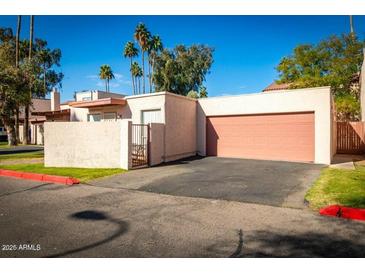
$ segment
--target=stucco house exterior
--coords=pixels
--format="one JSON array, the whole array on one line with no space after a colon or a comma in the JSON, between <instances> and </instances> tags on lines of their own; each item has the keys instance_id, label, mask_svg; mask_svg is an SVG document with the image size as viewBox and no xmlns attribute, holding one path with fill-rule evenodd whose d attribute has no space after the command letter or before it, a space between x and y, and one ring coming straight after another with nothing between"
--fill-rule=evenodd
<instances>
[{"instance_id":1,"label":"stucco house exterior","mask_svg":"<svg viewBox=\"0 0 365 274\"><path fill-rule=\"evenodd\" d=\"M336 149L332 98L329 86L294 90L279 90L234 96L212 97L197 100L166 92L129 96L112 96L89 100L79 100L60 107L60 111L67 111L69 115L69 122L45 122L45 166L102 167L120 167L128 169L135 167L133 162L141 155L146 156L146 165L154 165L194 155L292 161L330 164Z\"/></svg>"},{"instance_id":2,"label":"stucco house exterior","mask_svg":"<svg viewBox=\"0 0 365 274\"><path fill-rule=\"evenodd\" d=\"M33 113L40 112L48 111L52 109L51 103L52 105L51 99L33 98L32 103L30 107L30 112L29 121L30 125L29 128L31 140L30 138L31 144L43 145L43 124L47 119L42 115L33 114ZM19 119L19 132L20 132L19 136L21 143L23 140L23 130L25 114L24 113L24 109L21 109Z\"/></svg>"}]
</instances>

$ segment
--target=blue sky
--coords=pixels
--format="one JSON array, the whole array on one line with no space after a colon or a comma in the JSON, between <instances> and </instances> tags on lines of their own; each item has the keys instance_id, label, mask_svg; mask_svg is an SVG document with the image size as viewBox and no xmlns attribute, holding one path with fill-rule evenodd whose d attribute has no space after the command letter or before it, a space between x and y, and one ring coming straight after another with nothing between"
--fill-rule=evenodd
<instances>
[{"instance_id":1,"label":"blue sky","mask_svg":"<svg viewBox=\"0 0 365 274\"><path fill-rule=\"evenodd\" d=\"M133 33L136 25L140 22L144 22L152 33L160 35L165 46L171 48L178 44L190 45L196 43L205 44L215 48L213 65L205 83L210 96L228 95L259 92L278 77L275 67L283 56L290 54L295 46L301 43L314 43L331 35L349 32L349 16L35 16L35 37L47 40L51 48L60 48L62 52L61 70L65 75L62 91L62 100L72 99L74 91L89 89L104 89L104 83L97 78L99 67L103 64L110 64L117 78L111 82L111 91L131 94L131 85L129 73L129 60L122 58L122 50L125 43L133 38ZM363 39L365 35L365 16L354 16L355 32ZM0 26L7 26L15 29L17 16L0 16ZM23 16L22 37L28 37L29 23L29 16Z\"/></svg>"}]
</instances>

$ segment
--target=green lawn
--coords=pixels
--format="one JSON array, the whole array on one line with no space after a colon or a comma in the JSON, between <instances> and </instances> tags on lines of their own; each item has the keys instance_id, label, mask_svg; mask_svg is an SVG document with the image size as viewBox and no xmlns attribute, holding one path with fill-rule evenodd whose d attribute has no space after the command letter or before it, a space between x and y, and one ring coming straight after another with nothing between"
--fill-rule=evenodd
<instances>
[{"instance_id":1,"label":"green lawn","mask_svg":"<svg viewBox=\"0 0 365 274\"><path fill-rule=\"evenodd\" d=\"M37 151L33 152L27 152L11 154L4 154L0 155L0 161L2 160L15 159L19 159L36 158L43 158L44 156L44 152L42 151Z\"/></svg>"},{"instance_id":2,"label":"green lawn","mask_svg":"<svg viewBox=\"0 0 365 274\"><path fill-rule=\"evenodd\" d=\"M308 192L305 197L311 208L316 209L322 208L322 207L335 204L358 208L365 208L365 166L356 166L356 170L348 170L331 168L327 168L323 170L319 178Z\"/></svg>"},{"instance_id":3,"label":"green lawn","mask_svg":"<svg viewBox=\"0 0 365 274\"><path fill-rule=\"evenodd\" d=\"M17 164L15 165L0 165L0 168L5 169L20 171L38 173L43 174L63 176L67 176L79 179L82 182L86 182L98 178L112 175L126 172L126 170L115 168L110 169L100 168L72 168L50 167L46 167L42 164Z\"/></svg>"},{"instance_id":4,"label":"green lawn","mask_svg":"<svg viewBox=\"0 0 365 274\"><path fill-rule=\"evenodd\" d=\"M8 142L2 142L4 141L0 142L0 148L7 147L8 147Z\"/></svg>"}]
</instances>

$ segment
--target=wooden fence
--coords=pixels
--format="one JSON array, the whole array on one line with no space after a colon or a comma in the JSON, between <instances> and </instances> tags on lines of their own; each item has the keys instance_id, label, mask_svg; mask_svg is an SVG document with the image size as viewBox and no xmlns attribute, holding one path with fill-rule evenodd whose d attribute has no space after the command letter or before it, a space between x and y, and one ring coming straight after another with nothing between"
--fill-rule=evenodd
<instances>
[{"instance_id":1,"label":"wooden fence","mask_svg":"<svg viewBox=\"0 0 365 274\"><path fill-rule=\"evenodd\" d=\"M337 153L342 154L365 154L365 122L337 122Z\"/></svg>"}]
</instances>

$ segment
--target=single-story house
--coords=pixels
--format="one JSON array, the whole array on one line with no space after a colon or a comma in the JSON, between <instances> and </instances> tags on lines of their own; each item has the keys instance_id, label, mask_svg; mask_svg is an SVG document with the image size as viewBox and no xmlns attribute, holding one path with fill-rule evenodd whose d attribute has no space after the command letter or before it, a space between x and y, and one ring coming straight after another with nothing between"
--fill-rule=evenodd
<instances>
[{"instance_id":1,"label":"single-story house","mask_svg":"<svg viewBox=\"0 0 365 274\"><path fill-rule=\"evenodd\" d=\"M67 104L70 122L45 122L45 166L96 167L119 167L127 169L143 165L154 165L194 155L292 161L329 164L336 151L333 106L330 87L320 87L294 90L278 90L266 92L240 95L193 99L167 92L162 92L132 96L106 97L90 100L78 100Z\"/></svg>"}]
</instances>

